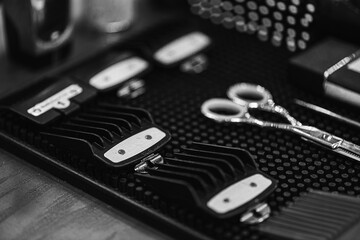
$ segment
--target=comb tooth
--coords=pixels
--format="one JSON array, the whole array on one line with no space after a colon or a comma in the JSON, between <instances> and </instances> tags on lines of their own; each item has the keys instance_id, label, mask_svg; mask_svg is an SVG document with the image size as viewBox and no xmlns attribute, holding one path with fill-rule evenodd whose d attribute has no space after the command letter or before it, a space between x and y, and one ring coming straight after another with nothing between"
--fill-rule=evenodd
<instances>
[{"instance_id":1,"label":"comb tooth","mask_svg":"<svg viewBox=\"0 0 360 240\"><path fill-rule=\"evenodd\" d=\"M329 204L335 204L337 201L335 199L331 198L330 199L327 195L315 194L307 196L309 197L307 198L310 199L313 201L319 201ZM344 198L347 200L346 205L344 204L341 206L337 206L340 207L344 211L349 211L352 209L360 209L360 205L358 204L357 199L350 201L350 199ZM306 201L302 201L304 202L308 201L307 199Z\"/></svg>"},{"instance_id":2,"label":"comb tooth","mask_svg":"<svg viewBox=\"0 0 360 240\"><path fill-rule=\"evenodd\" d=\"M92 133L99 135L103 137L112 142L113 140L113 135L107 130L103 128L93 127L85 126L77 124L69 123L64 123L66 124L62 124L61 126L71 130L75 130Z\"/></svg>"},{"instance_id":3,"label":"comb tooth","mask_svg":"<svg viewBox=\"0 0 360 240\"><path fill-rule=\"evenodd\" d=\"M246 166L244 167L256 168L256 164L250 153L246 151L241 149L229 148L229 152L230 152L236 156L237 156L237 160L241 162L243 166L244 165Z\"/></svg>"},{"instance_id":4,"label":"comb tooth","mask_svg":"<svg viewBox=\"0 0 360 240\"><path fill-rule=\"evenodd\" d=\"M232 176L232 177L235 176L236 172L233 166L228 162L222 159L219 159L207 157L203 157L195 155L179 153L175 154L175 156L182 160L187 160L199 162L204 163L209 163L216 164L221 171Z\"/></svg>"},{"instance_id":5,"label":"comb tooth","mask_svg":"<svg viewBox=\"0 0 360 240\"><path fill-rule=\"evenodd\" d=\"M96 146L97 148L101 148L98 143L92 144L88 141L80 137L77 137L73 134L68 134L68 132L51 129L45 132L40 132L41 136L42 136L47 139L46 140L46 144L44 144L42 140L37 140L40 142L34 143L46 151L51 151L50 143L56 144L56 146L65 149L70 153L71 152L75 149L80 149L82 154L85 156L83 157L89 158L89 159L93 157L93 153L92 152L93 146ZM70 159L70 158L68 160L72 161Z\"/></svg>"},{"instance_id":6,"label":"comb tooth","mask_svg":"<svg viewBox=\"0 0 360 240\"><path fill-rule=\"evenodd\" d=\"M198 176L193 174L187 173L181 173L174 171L167 170L161 169L159 166L159 168L155 170L153 169L149 169L148 172L152 175L161 177L165 178L169 180L178 180L183 181L189 186L191 186L198 191L204 193L206 192L207 186L205 182Z\"/></svg>"},{"instance_id":7,"label":"comb tooth","mask_svg":"<svg viewBox=\"0 0 360 240\"><path fill-rule=\"evenodd\" d=\"M251 156L250 153L244 150L237 148L221 146L208 144L194 142L191 147L197 150L202 150L206 152L212 153L216 152L217 153L222 153L226 155L231 155L236 156L237 159L235 160L234 164L238 167L242 167L247 165L251 167L252 168L256 167L256 163L255 162Z\"/></svg>"},{"instance_id":8,"label":"comb tooth","mask_svg":"<svg viewBox=\"0 0 360 240\"><path fill-rule=\"evenodd\" d=\"M105 103L102 103L98 105L103 109L107 109L123 113L133 114L142 119L146 120L150 122L153 122L153 120L150 114L146 111L142 109L138 108L123 107L121 106Z\"/></svg>"},{"instance_id":9,"label":"comb tooth","mask_svg":"<svg viewBox=\"0 0 360 240\"><path fill-rule=\"evenodd\" d=\"M275 220L271 223L274 224L274 230L277 228L282 228L288 230L290 230L293 234L300 230L303 233L300 235L303 237L298 239L302 239L321 240L325 240L334 239L333 233L330 234L329 228L326 229L322 228L319 229L317 224L309 224L308 221L304 221L304 218L300 221L296 221L296 219L294 218L288 218L284 217L285 222L280 222L276 220Z\"/></svg>"},{"instance_id":10,"label":"comb tooth","mask_svg":"<svg viewBox=\"0 0 360 240\"><path fill-rule=\"evenodd\" d=\"M212 186L209 187L215 187L216 185L216 178L209 172L204 169L195 168L195 166L189 167L180 166L168 164L163 164L165 165L161 165L161 169L166 170L175 171L181 173L187 173L191 174L196 175L202 178L202 180L207 184Z\"/></svg>"},{"instance_id":11,"label":"comb tooth","mask_svg":"<svg viewBox=\"0 0 360 240\"><path fill-rule=\"evenodd\" d=\"M129 131L133 130L132 129L132 127L130 123L129 122L119 118L113 117L107 117L99 115L84 113L80 115L80 117L91 120L105 122L115 124Z\"/></svg>"},{"instance_id":12,"label":"comb tooth","mask_svg":"<svg viewBox=\"0 0 360 240\"><path fill-rule=\"evenodd\" d=\"M224 172L219 169L216 164L207 163L203 163L192 161L187 160L187 161L176 159L172 159L168 158L167 157L166 162L173 165L177 165L181 166L190 167L194 166L198 168L202 168L212 173L210 174L214 175L214 177L220 181L225 181L226 179Z\"/></svg>"},{"instance_id":13,"label":"comb tooth","mask_svg":"<svg viewBox=\"0 0 360 240\"><path fill-rule=\"evenodd\" d=\"M120 118L131 123L140 127L141 125L141 120L136 116L135 115L126 113L118 112L107 110L92 109L90 112L92 114L104 116Z\"/></svg>"},{"instance_id":14,"label":"comb tooth","mask_svg":"<svg viewBox=\"0 0 360 240\"><path fill-rule=\"evenodd\" d=\"M135 174L138 179L142 180L146 184L148 184L153 187L156 191L164 193L170 198L175 199L178 201L181 200L181 201L196 204L198 200L198 197L195 190L193 190L191 186L185 181L177 179L170 179L166 177L156 176L158 175L139 174Z\"/></svg>"},{"instance_id":15,"label":"comb tooth","mask_svg":"<svg viewBox=\"0 0 360 240\"><path fill-rule=\"evenodd\" d=\"M53 133L54 133L58 135L63 135L76 138L85 140L90 143L92 144L96 144L100 147L102 148L104 147L104 143L102 138L98 135L93 133L88 133L80 131L77 131L59 127L54 127L48 132Z\"/></svg>"},{"instance_id":16,"label":"comb tooth","mask_svg":"<svg viewBox=\"0 0 360 240\"><path fill-rule=\"evenodd\" d=\"M307 217L308 215L318 211L320 211L323 209L319 208L312 208L299 211L300 210L299 207L294 208L290 209L286 209L281 213L285 216L291 215L296 212L299 218L302 217L308 218ZM331 220L336 216L337 219L342 221L346 222L346 219L349 219L349 216L343 216L336 214L329 215L329 214L319 212L317 215L312 217L312 220L315 221L320 221L325 218L327 218L329 224L338 224L338 222L334 220ZM310 219L309 222L311 222Z\"/></svg>"},{"instance_id":17,"label":"comb tooth","mask_svg":"<svg viewBox=\"0 0 360 240\"><path fill-rule=\"evenodd\" d=\"M239 170L243 172L245 171L245 165L238 156L228 152L224 153L220 152L216 152L218 151L218 149L213 149L210 151L199 149L184 149L184 152L189 153L193 153L191 154L195 155L214 158L218 159L222 159L226 161L233 166L234 169ZM219 151L224 151L224 148L222 147L218 147L217 145L217 148L219 148Z\"/></svg>"},{"instance_id":18,"label":"comb tooth","mask_svg":"<svg viewBox=\"0 0 360 240\"><path fill-rule=\"evenodd\" d=\"M82 125L86 125L86 126L102 128L107 129L107 130L120 136L124 135L121 129L118 125L112 123L108 123L100 121L93 121L77 117L73 119L71 119L71 122Z\"/></svg>"}]
</instances>

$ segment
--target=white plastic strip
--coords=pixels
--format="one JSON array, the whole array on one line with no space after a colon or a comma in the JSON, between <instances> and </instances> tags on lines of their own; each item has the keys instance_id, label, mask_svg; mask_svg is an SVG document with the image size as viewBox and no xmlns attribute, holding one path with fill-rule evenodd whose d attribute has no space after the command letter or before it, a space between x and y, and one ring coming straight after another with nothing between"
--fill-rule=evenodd
<instances>
[{"instance_id":1,"label":"white plastic strip","mask_svg":"<svg viewBox=\"0 0 360 240\"><path fill-rule=\"evenodd\" d=\"M218 214L224 214L229 212L245 204L253 199L259 195L269 187L272 183L272 181L260 174L256 174L249 177L228 187L209 200L206 206Z\"/></svg>"},{"instance_id":2,"label":"white plastic strip","mask_svg":"<svg viewBox=\"0 0 360 240\"><path fill-rule=\"evenodd\" d=\"M126 160L148 149L153 146L160 141L167 135L162 131L156 127L152 127L136 134L126 139L107 151L104 155L107 159L114 163L118 163Z\"/></svg>"},{"instance_id":3,"label":"white plastic strip","mask_svg":"<svg viewBox=\"0 0 360 240\"><path fill-rule=\"evenodd\" d=\"M171 42L160 49L155 53L154 58L159 62L165 65L169 65L177 62L182 60L207 47L210 43L210 38L204 34L200 32L192 32L177 39Z\"/></svg>"},{"instance_id":4,"label":"white plastic strip","mask_svg":"<svg viewBox=\"0 0 360 240\"><path fill-rule=\"evenodd\" d=\"M43 101L37 104L33 107L29 109L28 110L27 112L32 115L36 117L41 115L46 112L54 108L59 109L65 109L71 105L70 101L68 100L80 94L83 90L80 86L76 84L72 84L64 89Z\"/></svg>"},{"instance_id":5,"label":"white plastic strip","mask_svg":"<svg viewBox=\"0 0 360 240\"><path fill-rule=\"evenodd\" d=\"M112 65L100 72L91 78L89 82L92 86L100 90L104 90L124 82L135 76L141 72L147 69L149 66L148 62L138 57L132 57L119 62Z\"/></svg>"}]
</instances>

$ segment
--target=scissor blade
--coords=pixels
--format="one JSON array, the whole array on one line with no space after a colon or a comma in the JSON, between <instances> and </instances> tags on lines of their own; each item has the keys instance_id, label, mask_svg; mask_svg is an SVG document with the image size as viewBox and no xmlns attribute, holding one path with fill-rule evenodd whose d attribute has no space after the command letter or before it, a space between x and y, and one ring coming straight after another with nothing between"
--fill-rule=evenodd
<instances>
[{"instance_id":1,"label":"scissor blade","mask_svg":"<svg viewBox=\"0 0 360 240\"><path fill-rule=\"evenodd\" d=\"M340 154L351 158L357 161L360 161L360 146L355 144L348 141L344 141L335 149L334 150Z\"/></svg>"},{"instance_id":2,"label":"scissor blade","mask_svg":"<svg viewBox=\"0 0 360 240\"><path fill-rule=\"evenodd\" d=\"M300 135L305 139L320 145L340 154L346 156L360 162L360 146L336 136L311 126L292 126L292 131Z\"/></svg>"},{"instance_id":3,"label":"scissor blade","mask_svg":"<svg viewBox=\"0 0 360 240\"><path fill-rule=\"evenodd\" d=\"M317 128L310 126L291 126L290 130L302 136L304 139L309 140L320 145L324 146L333 150L337 149L344 141L342 138L338 137L327 132L321 130Z\"/></svg>"}]
</instances>

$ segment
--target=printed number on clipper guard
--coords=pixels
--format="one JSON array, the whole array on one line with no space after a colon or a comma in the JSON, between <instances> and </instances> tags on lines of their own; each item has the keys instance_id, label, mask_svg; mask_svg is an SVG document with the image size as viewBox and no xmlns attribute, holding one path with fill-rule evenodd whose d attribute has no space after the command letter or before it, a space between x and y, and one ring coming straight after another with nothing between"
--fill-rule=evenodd
<instances>
[{"instance_id":1,"label":"printed number on clipper guard","mask_svg":"<svg viewBox=\"0 0 360 240\"><path fill-rule=\"evenodd\" d=\"M243 150L239 149L199 143L193 143L190 148L185 148L182 153L177 153L174 158L166 158L161 161L145 163L144 161L135 168L137 177L146 184L151 186L160 193L173 200L198 207L201 211L218 219L222 219L240 216L240 221L247 223L259 223L266 219L270 214L270 209L266 204L261 202L276 188L276 181L258 170L253 159L249 153Z\"/></svg>"},{"instance_id":2,"label":"printed number on clipper guard","mask_svg":"<svg viewBox=\"0 0 360 240\"><path fill-rule=\"evenodd\" d=\"M44 139L57 148L78 156L103 162L112 167L118 167L133 166L139 162L142 158L152 154L161 148L170 138L169 134L154 124L151 115L143 109L126 107L102 102L98 100L97 93L95 89L81 85L70 80L66 80L57 82L37 93L27 97L23 100L9 106L15 116L22 116L23 121L28 125L36 132L40 134L40 138Z\"/></svg>"}]
</instances>

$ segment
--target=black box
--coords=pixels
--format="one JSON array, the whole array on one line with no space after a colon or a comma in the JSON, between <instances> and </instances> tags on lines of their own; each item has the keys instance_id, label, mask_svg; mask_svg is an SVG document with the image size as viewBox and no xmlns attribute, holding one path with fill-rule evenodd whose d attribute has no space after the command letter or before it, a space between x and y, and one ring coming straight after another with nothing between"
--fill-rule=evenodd
<instances>
[{"instance_id":1,"label":"black box","mask_svg":"<svg viewBox=\"0 0 360 240\"><path fill-rule=\"evenodd\" d=\"M295 84L307 90L318 94L320 93L356 105L360 106L360 52L356 52L360 49L360 47L332 38L328 38L319 43L306 51L295 56L290 59L289 70L289 76L291 81Z\"/></svg>"}]
</instances>

